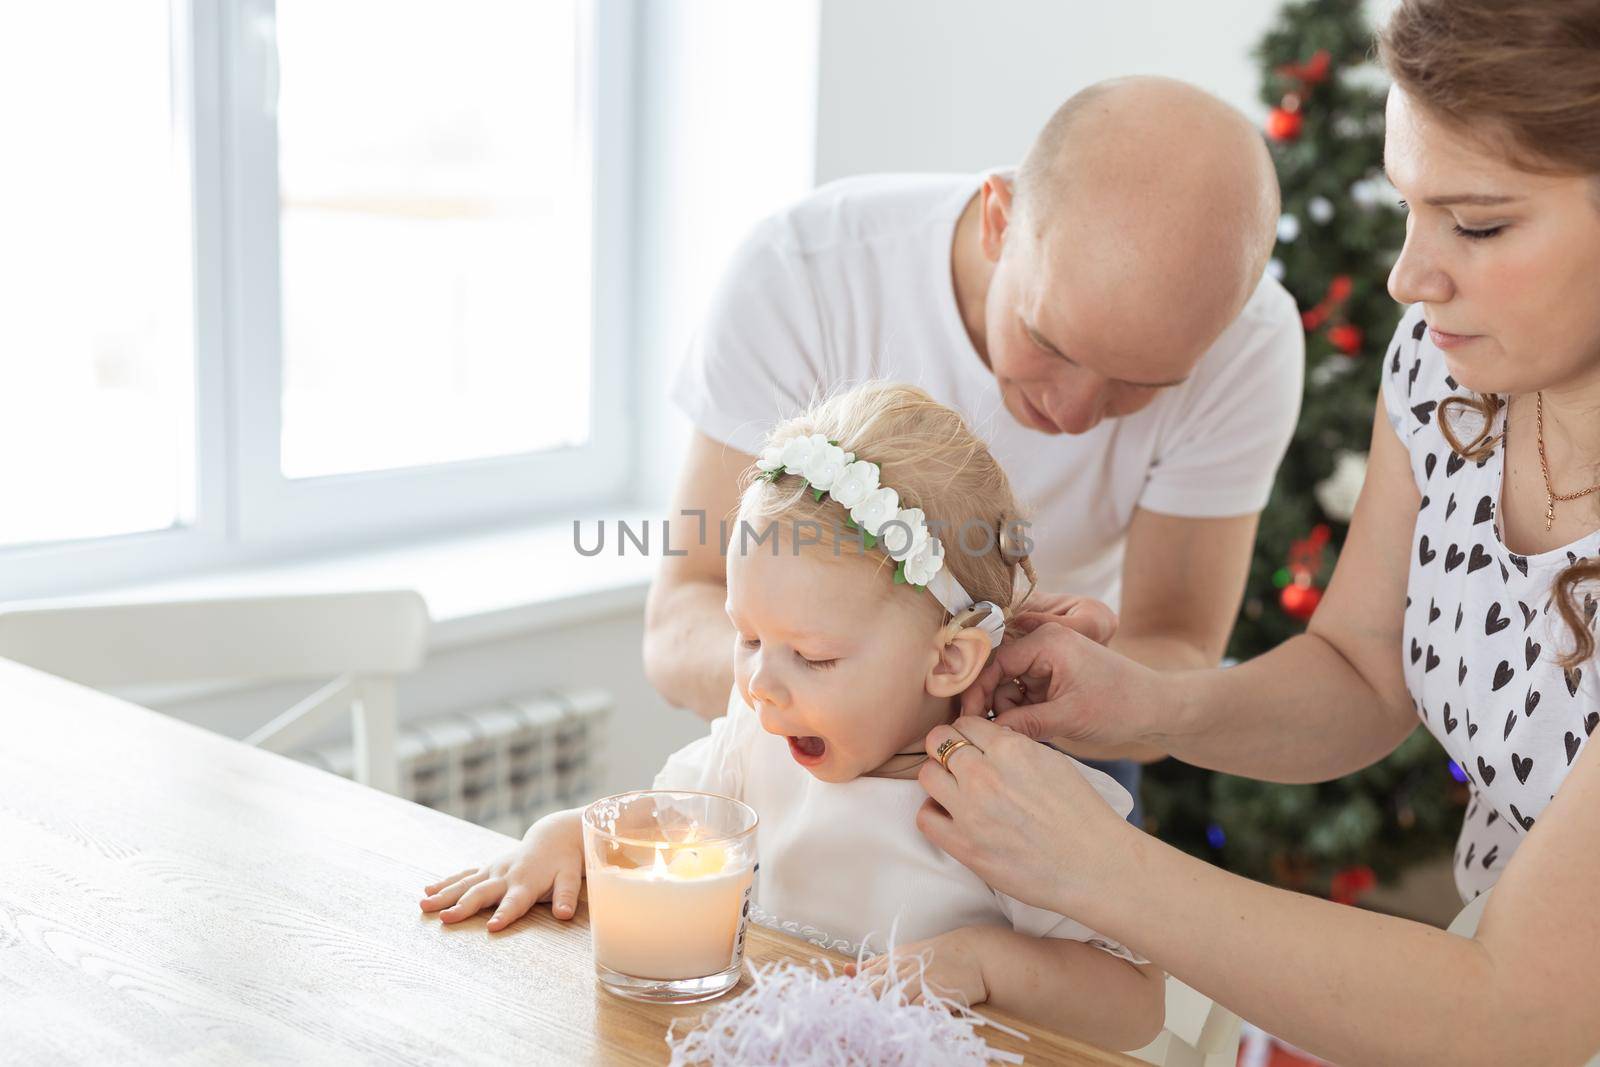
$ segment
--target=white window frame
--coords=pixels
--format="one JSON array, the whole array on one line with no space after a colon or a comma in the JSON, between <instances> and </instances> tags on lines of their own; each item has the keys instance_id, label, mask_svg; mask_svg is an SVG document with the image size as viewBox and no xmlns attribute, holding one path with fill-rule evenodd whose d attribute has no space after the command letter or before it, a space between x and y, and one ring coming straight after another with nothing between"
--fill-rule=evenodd
<instances>
[{"instance_id":1,"label":"white window frame","mask_svg":"<svg viewBox=\"0 0 1600 1067\"><path fill-rule=\"evenodd\" d=\"M274 0L173 0L171 19L175 114L187 120L192 210L196 432L195 510L191 521L165 530L55 543L0 548L0 600L79 592L90 588L490 526L559 518L630 497L639 398L634 395L631 362L634 106L633 94L634 10L625 0L587 0L583 10L584 136L588 146L591 234L591 386L589 443L578 447L396 470L292 480L281 476L279 445L282 371L279 286Z\"/></svg>"}]
</instances>

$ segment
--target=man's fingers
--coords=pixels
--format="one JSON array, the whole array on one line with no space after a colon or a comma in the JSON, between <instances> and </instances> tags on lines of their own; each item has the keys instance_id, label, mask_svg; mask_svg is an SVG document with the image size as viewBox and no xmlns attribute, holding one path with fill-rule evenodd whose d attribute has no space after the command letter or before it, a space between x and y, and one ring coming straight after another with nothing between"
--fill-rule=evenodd
<instances>
[{"instance_id":1,"label":"man's fingers","mask_svg":"<svg viewBox=\"0 0 1600 1067\"><path fill-rule=\"evenodd\" d=\"M581 879L581 871L573 869L563 869L556 873L553 890L551 896L552 910L556 917L565 919L570 918L575 914Z\"/></svg>"},{"instance_id":2,"label":"man's fingers","mask_svg":"<svg viewBox=\"0 0 1600 1067\"><path fill-rule=\"evenodd\" d=\"M1040 740L1054 735L1039 713L1039 706L1034 704L1020 704L997 714L994 723L1036 740Z\"/></svg>"}]
</instances>

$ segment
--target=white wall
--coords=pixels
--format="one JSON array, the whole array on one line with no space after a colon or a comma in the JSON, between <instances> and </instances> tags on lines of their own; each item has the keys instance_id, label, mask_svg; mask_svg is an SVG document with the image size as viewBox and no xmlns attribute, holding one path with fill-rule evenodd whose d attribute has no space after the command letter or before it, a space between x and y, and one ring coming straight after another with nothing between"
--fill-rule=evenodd
<instances>
[{"instance_id":1,"label":"white wall","mask_svg":"<svg viewBox=\"0 0 1600 1067\"><path fill-rule=\"evenodd\" d=\"M1164 74L1199 84L1255 117L1266 112L1255 100L1261 75L1249 53L1280 7L1282 0L1212 0L1206 3L1156 0L821 0L816 181L869 172L974 170L1017 162L1050 112L1073 92L1107 77L1138 73Z\"/></svg>"},{"instance_id":2,"label":"white wall","mask_svg":"<svg viewBox=\"0 0 1600 1067\"><path fill-rule=\"evenodd\" d=\"M666 502L690 428L665 399L670 375L685 350L732 250L758 220L804 194L812 185L818 16L817 0L751 3L747 0L647 0L639 5L638 115L641 122L636 215L640 225L636 278L635 349L644 383L645 409L641 413L640 500Z\"/></svg>"}]
</instances>

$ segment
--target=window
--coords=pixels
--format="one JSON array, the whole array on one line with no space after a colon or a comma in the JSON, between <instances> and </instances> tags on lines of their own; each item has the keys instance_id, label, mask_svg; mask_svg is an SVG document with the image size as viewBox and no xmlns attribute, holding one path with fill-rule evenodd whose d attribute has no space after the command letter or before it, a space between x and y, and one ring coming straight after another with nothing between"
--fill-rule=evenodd
<instances>
[{"instance_id":1,"label":"window","mask_svg":"<svg viewBox=\"0 0 1600 1067\"><path fill-rule=\"evenodd\" d=\"M0 132L26 166L0 169L0 278L9 308L0 322L0 598L490 522L524 520L622 495L630 450L626 364L628 153L631 125L627 7L593 0L233 0L67 0L0 11Z\"/></svg>"},{"instance_id":2,"label":"window","mask_svg":"<svg viewBox=\"0 0 1600 1067\"><path fill-rule=\"evenodd\" d=\"M168 23L163 5L151 2L98 4L67 0L60 3L10 6L0 13L0 135L8 160L0 175L0 395L0 547L159 530L193 520L194 402L187 130L174 123Z\"/></svg>"}]
</instances>

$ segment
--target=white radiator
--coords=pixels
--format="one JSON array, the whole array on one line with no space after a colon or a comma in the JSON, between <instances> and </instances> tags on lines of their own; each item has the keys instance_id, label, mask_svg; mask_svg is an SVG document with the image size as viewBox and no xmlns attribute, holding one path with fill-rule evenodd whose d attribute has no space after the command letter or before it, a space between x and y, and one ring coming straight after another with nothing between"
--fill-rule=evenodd
<instances>
[{"instance_id":1,"label":"white radiator","mask_svg":"<svg viewBox=\"0 0 1600 1067\"><path fill-rule=\"evenodd\" d=\"M594 798L601 782L603 737L613 702L610 694L599 690L585 690L515 699L404 725L397 737L399 794L416 802L516 837L521 835L528 825L548 812L583 804ZM347 741L293 753L296 759L346 777L353 777L353 754Z\"/></svg>"}]
</instances>

